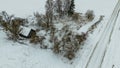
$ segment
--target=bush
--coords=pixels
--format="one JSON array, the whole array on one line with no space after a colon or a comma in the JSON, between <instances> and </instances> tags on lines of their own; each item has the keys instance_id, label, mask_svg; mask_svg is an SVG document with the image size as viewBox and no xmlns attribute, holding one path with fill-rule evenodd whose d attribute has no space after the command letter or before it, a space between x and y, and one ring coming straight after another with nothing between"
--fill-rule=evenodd
<instances>
[{"instance_id":1,"label":"bush","mask_svg":"<svg viewBox=\"0 0 120 68\"><path fill-rule=\"evenodd\" d=\"M0 17L0 21L1 23L3 19L1 15Z\"/></svg>"},{"instance_id":2,"label":"bush","mask_svg":"<svg viewBox=\"0 0 120 68\"><path fill-rule=\"evenodd\" d=\"M75 53L72 51L67 51L69 52L65 52L67 53L63 56L69 59L69 60L73 60L71 59L75 58Z\"/></svg>"},{"instance_id":3,"label":"bush","mask_svg":"<svg viewBox=\"0 0 120 68\"><path fill-rule=\"evenodd\" d=\"M27 25L28 21L29 20L21 18L17 17L16 16L13 20L19 23L20 25L25 26L26 23Z\"/></svg>"},{"instance_id":4,"label":"bush","mask_svg":"<svg viewBox=\"0 0 120 68\"><path fill-rule=\"evenodd\" d=\"M79 13L76 13L72 14L72 19L76 21L77 21L81 18L80 17Z\"/></svg>"},{"instance_id":5,"label":"bush","mask_svg":"<svg viewBox=\"0 0 120 68\"><path fill-rule=\"evenodd\" d=\"M37 36L32 36L30 39L30 43L32 43L36 44L40 42L40 38Z\"/></svg>"},{"instance_id":6,"label":"bush","mask_svg":"<svg viewBox=\"0 0 120 68\"><path fill-rule=\"evenodd\" d=\"M87 39L87 34L85 33L80 34L82 35L76 35L76 38L80 45L81 44Z\"/></svg>"},{"instance_id":7,"label":"bush","mask_svg":"<svg viewBox=\"0 0 120 68\"><path fill-rule=\"evenodd\" d=\"M91 10L87 10L87 13L86 11L85 16L88 21L92 21L93 20L95 16L93 11Z\"/></svg>"},{"instance_id":8,"label":"bush","mask_svg":"<svg viewBox=\"0 0 120 68\"><path fill-rule=\"evenodd\" d=\"M37 24L41 29L45 29L45 31L48 27L47 24L47 20L45 15L40 14L37 12L38 13L34 13L35 19L36 17Z\"/></svg>"},{"instance_id":9,"label":"bush","mask_svg":"<svg viewBox=\"0 0 120 68\"><path fill-rule=\"evenodd\" d=\"M12 39L15 41L17 41L18 38L19 40L19 34L22 29L20 28L21 24L20 26L21 23L18 21L14 19L14 21L13 19L10 25L7 25L10 27L8 29L11 35L10 34L11 38Z\"/></svg>"},{"instance_id":10,"label":"bush","mask_svg":"<svg viewBox=\"0 0 120 68\"><path fill-rule=\"evenodd\" d=\"M30 43L38 44L36 43L38 43L42 45L43 40L46 38L41 36L42 37L40 37L36 35L33 35L30 39Z\"/></svg>"},{"instance_id":11,"label":"bush","mask_svg":"<svg viewBox=\"0 0 120 68\"><path fill-rule=\"evenodd\" d=\"M53 52L57 54L60 53L61 49L60 51L60 42L54 42L53 48Z\"/></svg>"},{"instance_id":12,"label":"bush","mask_svg":"<svg viewBox=\"0 0 120 68\"><path fill-rule=\"evenodd\" d=\"M70 60L71 60L75 57L75 53L80 49L80 45L82 45L87 38L87 34L85 33L80 34L82 35L75 35L71 30L70 31L68 26L64 26L62 29L62 33L61 31L60 34L62 35L56 36L56 33L58 33L60 32L55 32L54 36L53 34L53 39L52 37L53 41L50 42L54 44L53 45L52 49L55 54L62 54L62 55Z\"/></svg>"},{"instance_id":13,"label":"bush","mask_svg":"<svg viewBox=\"0 0 120 68\"><path fill-rule=\"evenodd\" d=\"M21 23L20 19L15 20L17 19L12 16L14 15L8 15L4 10L1 14L2 16L2 20L1 24L4 29L7 33L7 35L9 38L10 39L15 40L13 41L17 41L18 38L19 40L19 34L21 30L20 27Z\"/></svg>"}]
</instances>

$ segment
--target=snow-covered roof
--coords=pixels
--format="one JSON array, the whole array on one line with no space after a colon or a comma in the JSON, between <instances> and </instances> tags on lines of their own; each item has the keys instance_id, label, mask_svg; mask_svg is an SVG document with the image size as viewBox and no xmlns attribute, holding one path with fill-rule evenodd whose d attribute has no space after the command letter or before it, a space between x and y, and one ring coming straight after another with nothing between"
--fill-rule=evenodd
<instances>
[{"instance_id":1,"label":"snow-covered roof","mask_svg":"<svg viewBox=\"0 0 120 68\"><path fill-rule=\"evenodd\" d=\"M23 29L21 30L23 31L19 32L25 36L28 36L30 31L31 31L32 28L25 27L20 27Z\"/></svg>"}]
</instances>

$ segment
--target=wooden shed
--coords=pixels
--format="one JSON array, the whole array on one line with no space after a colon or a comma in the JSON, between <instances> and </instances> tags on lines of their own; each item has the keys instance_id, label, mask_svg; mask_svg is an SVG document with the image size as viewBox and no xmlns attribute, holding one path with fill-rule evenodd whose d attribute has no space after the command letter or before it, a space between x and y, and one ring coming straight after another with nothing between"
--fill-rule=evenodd
<instances>
[{"instance_id":1,"label":"wooden shed","mask_svg":"<svg viewBox=\"0 0 120 68\"><path fill-rule=\"evenodd\" d=\"M24 28L26 27L22 28L22 30L19 35L20 36L26 38L31 38L32 36L36 36L36 31L34 29L30 28Z\"/></svg>"}]
</instances>

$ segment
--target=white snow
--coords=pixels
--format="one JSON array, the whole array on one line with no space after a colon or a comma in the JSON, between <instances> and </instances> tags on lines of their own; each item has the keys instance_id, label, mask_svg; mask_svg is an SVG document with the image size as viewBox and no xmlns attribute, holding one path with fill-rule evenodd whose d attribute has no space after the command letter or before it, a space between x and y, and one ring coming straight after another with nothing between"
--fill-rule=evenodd
<instances>
[{"instance_id":1,"label":"white snow","mask_svg":"<svg viewBox=\"0 0 120 68\"><path fill-rule=\"evenodd\" d=\"M0 0L0 12L3 11L7 11L9 15L10 14L14 14L16 16L21 17L25 17L31 15L33 15L33 13L39 11L37 12L44 13L45 11L45 9L44 8L46 0Z\"/></svg>"},{"instance_id":2,"label":"white snow","mask_svg":"<svg viewBox=\"0 0 120 68\"><path fill-rule=\"evenodd\" d=\"M120 68L120 53L119 55L120 49L120 37L119 39L120 33L120 23L119 25L120 19L120 15L118 12L120 9L120 1L118 0L75 0L76 8L75 10L78 12L85 13L88 9L93 10L94 10L96 17L93 22L92 22L81 28L78 32L86 32L89 27L96 21L97 21L100 15L104 15L105 17L104 19L98 26L94 31L92 34L90 34L86 42L83 46L81 46L82 49L77 53L77 57L74 59L74 63L72 64L58 56L57 56L51 52L53 51L47 50L43 50L38 47L31 44L24 45L7 40L7 37L4 31L2 30L0 30L0 68ZM0 0L0 11L6 10L9 14L15 14L16 16L25 17L32 14L37 11L40 13L44 13L45 11L44 5L46 0ZM60 26L56 24L56 27L62 27ZM45 34L44 30L42 35L44 35ZM118 6L116 6L116 5L118 1Z\"/></svg>"},{"instance_id":3,"label":"white snow","mask_svg":"<svg viewBox=\"0 0 120 68\"><path fill-rule=\"evenodd\" d=\"M28 36L29 32L30 34L31 28L23 27L20 28L22 29L20 33L24 35L24 36Z\"/></svg>"},{"instance_id":4,"label":"white snow","mask_svg":"<svg viewBox=\"0 0 120 68\"><path fill-rule=\"evenodd\" d=\"M42 50L38 47L33 47L29 45L31 44L27 45L22 45L18 43L15 43L11 41L8 41L7 38L6 34L2 31L0 31L0 38L3 40L0 40L0 68L49 68L47 67L52 68L71 68L72 66L70 64L64 63L63 62L60 58L57 57L59 56L55 56L55 54L51 52L53 51L49 50Z\"/></svg>"},{"instance_id":5,"label":"white snow","mask_svg":"<svg viewBox=\"0 0 120 68\"><path fill-rule=\"evenodd\" d=\"M86 44L83 49L83 51L81 51L80 56L81 54L80 61L77 63L79 64L75 67L80 68L101 68L104 64L103 62L107 63L106 62L105 60L104 62L104 57L106 53L108 46L109 46L108 41L110 42L109 39L112 34L112 32L114 28L116 16L118 12L119 8L119 3L118 6L117 5L115 10L114 8L117 2L118 1L110 2L109 0L109 4L110 3L113 3L113 5L111 4L112 6L114 5L114 7L110 7L112 8L107 10L109 10L112 12L107 13L106 11L105 16L105 20L102 22L101 27L100 27L95 31L93 32L97 32L96 31L98 32L92 35L94 36L91 36L91 40L87 43L87 47ZM111 67L106 67L108 66L106 65L111 66L107 64L102 68L113 68ZM103 4L103 8L100 4L101 8L105 9L106 8L104 4ZM102 3L107 3L107 5L108 7L108 2L102 2L101 0ZM109 58L110 54L109 56L106 58ZM113 10L113 8L114 9L114 13ZM109 14L110 14L110 15L107 15ZM110 16L111 15L111 19ZM103 12L104 14L104 11Z\"/></svg>"},{"instance_id":6,"label":"white snow","mask_svg":"<svg viewBox=\"0 0 120 68\"><path fill-rule=\"evenodd\" d=\"M115 20L116 24L114 26L113 32L110 38L110 41L109 46L106 53L105 58L104 57L102 68L107 68L105 67L109 68L114 66L114 68L119 68L120 66L119 62L120 63L119 57L120 58L119 52L120 50L120 37L119 39L120 33L120 23L119 25L120 19L120 14L118 14L118 17L116 21Z\"/></svg>"}]
</instances>

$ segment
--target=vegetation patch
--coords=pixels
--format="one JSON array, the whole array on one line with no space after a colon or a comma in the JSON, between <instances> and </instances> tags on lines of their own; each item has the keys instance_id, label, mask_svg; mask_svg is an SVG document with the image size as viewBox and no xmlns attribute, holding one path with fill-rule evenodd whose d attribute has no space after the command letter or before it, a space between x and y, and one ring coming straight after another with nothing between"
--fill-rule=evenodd
<instances>
[{"instance_id":1,"label":"vegetation patch","mask_svg":"<svg viewBox=\"0 0 120 68\"><path fill-rule=\"evenodd\" d=\"M26 40L29 40L30 43L35 45L40 45L40 48L43 49L51 49L55 54L59 54L64 57L69 58L67 59L72 60L77 55L75 55L78 50L79 50L82 44L83 46L88 36L88 33L94 29L94 26L98 26L96 25L102 20L102 16L101 16L99 21L98 21L93 25L91 26L87 32L81 32L79 33L74 30L79 30L78 27L81 27L89 22L91 22L95 17L94 13L92 10L88 10L85 14L76 12L74 10L75 7L74 0L63 0L65 1L57 0L47 0L46 3L45 7L46 9L46 13L44 14L39 14L38 12L34 13L34 18L31 26L31 21L29 21L29 19L18 18L13 16L14 15L8 15L5 11L1 12L0 19L0 25L2 26L8 37L10 39L17 42L21 40L21 37ZM21 34L21 32L23 29L23 27L25 27L29 28L34 27L35 29L36 30L32 30L32 34L31 31L28 36L25 36Z\"/></svg>"}]
</instances>

